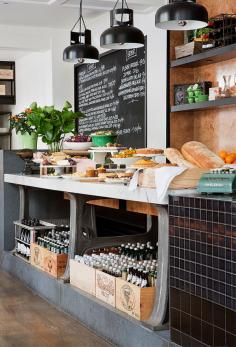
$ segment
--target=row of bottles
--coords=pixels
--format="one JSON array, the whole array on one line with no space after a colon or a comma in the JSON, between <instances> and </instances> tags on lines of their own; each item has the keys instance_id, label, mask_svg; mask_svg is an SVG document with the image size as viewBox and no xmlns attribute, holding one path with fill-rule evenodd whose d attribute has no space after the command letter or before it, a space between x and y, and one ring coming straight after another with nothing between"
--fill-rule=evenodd
<instances>
[{"instance_id":1,"label":"row of bottles","mask_svg":"<svg viewBox=\"0 0 236 347\"><path fill-rule=\"evenodd\" d=\"M26 246L26 245L20 242L17 242L16 247L16 252L20 254L20 255L24 257L25 257L28 261L30 257L30 246Z\"/></svg>"},{"instance_id":2,"label":"row of bottles","mask_svg":"<svg viewBox=\"0 0 236 347\"><path fill-rule=\"evenodd\" d=\"M43 237L38 237L37 240L37 244L45 248L46 248L52 252L59 254L68 254L69 250L70 236L70 229L68 225L64 226L65 225L61 225L45 233Z\"/></svg>"},{"instance_id":3,"label":"row of bottles","mask_svg":"<svg viewBox=\"0 0 236 347\"><path fill-rule=\"evenodd\" d=\"M25 219L25 218L21 220L21 224L25 225L29 227L34 227L43 226L40 224L40 220L36 218L31 218Z\"/></svg>"},{"instance_id":4,"label":"row of bottles","mask_svg":"<svg viewBox=\"0 0 236 347\"><path fill-rule=\"evenodd\" d=\"M145 244L138 244L134 245L128 244L110 248L110 252L108 252L109 248L99 249L99 255L97 250L90 255L86 255L82 256L76 255L75 260L81 263L116 277L119 277L126 281L143 288L156 286L158 264L157 263L157 248L153 247L150 243Z\"/></svg>"}]
</instances>

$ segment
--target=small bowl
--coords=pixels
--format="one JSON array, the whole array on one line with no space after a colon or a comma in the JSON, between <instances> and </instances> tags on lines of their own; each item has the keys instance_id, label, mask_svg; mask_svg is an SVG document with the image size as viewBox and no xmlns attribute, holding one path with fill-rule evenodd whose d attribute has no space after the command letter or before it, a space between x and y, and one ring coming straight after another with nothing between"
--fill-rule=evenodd
<instances>
[{"instance_id":1,"label":"small bowl","mask_svg":"<svg viewBox=\"0 0 236 347\"><path fill-rule=\"evenodd\" d=\"M200 95L196 98L196 102L204 102L209 100L209 96L207 95Z\"/></svg>"},{"instance_id":2,"label":"small bowl","mask_svg":"<svg viewBox=\"0 0 236 347\"><path fill-rule=\"evenodd\" d=\"M66 140L63 144L63 149L70 150L86 151L90 149L92 145L92 142L66 142Z\"/></svg>"}]
</instances>

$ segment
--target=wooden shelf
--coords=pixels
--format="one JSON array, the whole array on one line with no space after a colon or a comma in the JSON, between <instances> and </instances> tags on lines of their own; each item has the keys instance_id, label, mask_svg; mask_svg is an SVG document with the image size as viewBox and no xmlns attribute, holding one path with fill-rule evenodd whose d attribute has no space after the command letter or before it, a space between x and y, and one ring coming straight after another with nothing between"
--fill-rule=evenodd
<instances>
[{"instance_id":1,"label":"wooden shelf","mask_svg":"<svg viewBox=\"0 0 236 347\"><path fill-rule=\"evenodd\" d=\"M191 111L207 109L220 107L224 107L236 105L236 97L233 97L229 98L224 98L213 101L200 102L191 104L187 104L172 106L171 108L171 112L176 112Z\"/></svg>"},{"instance_id":2,"label":"wooden shelf","mask_svg":"<svg viewBox=\"0 0 236 347\"><path fill-rule=\"evenodd\" d=\"M182 67L191 68L220 62L236 58L236 43L234 44L219 48L215 48L202 53L201 53L186 57L171 61L171 68L178 67Z\"/></svg>"}]
</instances>

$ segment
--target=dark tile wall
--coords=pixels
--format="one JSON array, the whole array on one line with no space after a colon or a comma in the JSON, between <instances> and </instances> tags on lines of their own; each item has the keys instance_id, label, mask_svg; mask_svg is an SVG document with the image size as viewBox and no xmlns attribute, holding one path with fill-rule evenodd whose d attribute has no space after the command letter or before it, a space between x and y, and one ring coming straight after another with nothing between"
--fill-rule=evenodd
<instances>
[{"instance_id":1,"label":"dark tile wall","mask_svg":"<svg viewBox=\"0 0 236 347\"><path fill-rule=\"evenodd\" d=\"M169 240L170 250L170 298L171 320L171 337L174 342L187 347L215 346L220 347L236 347L236 202L199 197L170 197L169 212L170 224L169 228L170 236Z\"/></svg>"}]
</instances>

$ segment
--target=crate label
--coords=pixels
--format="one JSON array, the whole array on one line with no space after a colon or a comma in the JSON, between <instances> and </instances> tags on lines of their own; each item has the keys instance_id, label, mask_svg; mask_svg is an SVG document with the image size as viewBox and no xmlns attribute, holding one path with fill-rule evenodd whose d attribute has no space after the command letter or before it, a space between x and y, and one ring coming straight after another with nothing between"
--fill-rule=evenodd
<instances>
[{"instance_id":1,"label":"crate label","mask_svg":"<svg viewBox=\"0 0 236 347\"><path fill-rule=\"evenodd\" d=\"M112 276L102 273L97 272L96 275L96 296L103 301L113 306L115 306L115 278L112 277Z\"/></svg>"},{"instance_id":2,"label":"crate label","mask_svg":"<svg viewBox=\"0 0 236 347\"><path fill-rule=\"evenodd\" d=\"M133 290L129 285L125 284L126 285L122 285L120 289L120 298L121 304L124 310L126 311L133 312L136 306L136 298L135 294Z\"/></svg>"}]
</instances>

